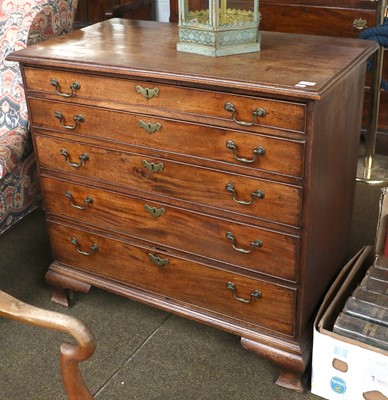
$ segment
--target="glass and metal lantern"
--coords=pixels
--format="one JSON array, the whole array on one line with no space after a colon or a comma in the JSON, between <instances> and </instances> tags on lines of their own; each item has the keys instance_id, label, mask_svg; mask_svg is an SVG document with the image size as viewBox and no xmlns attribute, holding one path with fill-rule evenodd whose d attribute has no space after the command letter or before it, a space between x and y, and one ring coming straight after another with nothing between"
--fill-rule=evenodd
<instances>
[{"instance_id":1,"label":"glass and metal lantern","mask_svg":"<svg viewBox=\"0 0 388 400\"><path fill-rule=\"evenodd\" d=\"M212 56L221 56L260 51L259 12L259 7L258 0L215 0L178 0L179 18L179 39L177 45L177 50L180 51Z\"/></svg>"}]
</instances>

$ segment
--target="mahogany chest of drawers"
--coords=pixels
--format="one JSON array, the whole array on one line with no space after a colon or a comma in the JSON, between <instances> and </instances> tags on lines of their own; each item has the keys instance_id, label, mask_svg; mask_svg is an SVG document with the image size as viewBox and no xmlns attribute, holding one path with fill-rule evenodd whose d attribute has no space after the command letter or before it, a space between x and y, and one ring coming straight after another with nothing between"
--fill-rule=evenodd
<instances>
[{"instance_id":1,"label":"mahogany chest of drawers","mask_svg":"<svg viewBox=\"0 0 388 400\"><path fill-rule=\"evenodd\" d=\"M182 53L175 50L177 30L175 25L113 19L60 38L27 48L10 56L11 60L21 62L54 260L45 277L54 286L54 300L67 304L65 289L87 292L93 285L219 328L240 336L243 347L274 362L280 366L279 384L301 391L301 378L310 359L312 319L322 297L346 258L355 183L366 60L378 47L372 42L263 32L261 53L215 58Z\"/></svg>"}]
</instances>

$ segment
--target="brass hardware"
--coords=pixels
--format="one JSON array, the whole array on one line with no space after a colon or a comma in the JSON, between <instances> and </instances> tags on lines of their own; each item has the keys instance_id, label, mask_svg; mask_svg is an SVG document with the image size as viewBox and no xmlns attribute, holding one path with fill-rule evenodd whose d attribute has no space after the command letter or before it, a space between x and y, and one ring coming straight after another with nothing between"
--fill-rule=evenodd
<instances>
[{"instance_id":1,"label":"brass hardware","mask_svg":"<svg viewBox=\"0 0 388 400\"><path fill-rule=\"evenodd\" d=\"M237 296L237 290L235 284L231 282L227 282L226 285L227 288L232 291L233 295L233 296L237 301L248 304L252 302L254 299L258 299L262 297L262 292L258 290L253 290L250 294L250 299L245 299Z\"/></svg>"},{"instance_id":2,"label":"brass hardware","mask_svg":"<svg viewBox=\"0 0 388 400\"><path fill-rule=\"evenodd\" d=\"M65 194L66 197L70 199L70 203L73 208L80 210L84 210L86 209L88 205L93 203L93 201L92 197L88 196L84 199L84 206L80 206L75 204L73 200L73 197L70 191L66 191Z\"/></svg>"},{"instance_id":3,"label":"brass hardware","mask_svg":"<svg viewBox=\"0 0 388 400\"><path fill-rule=\"evenodd\" d=\"M70 166L76 168L83 166L85 161L89 160L89 156L85 153L84 153L79 156L80 161L78 164L69 161L70 156L68 152L64 149L61 149L60 151L60 155L64 156L65 158L66 163Z\"/></svg>"},{"instance_id":4,"label":"brass hardware","mask_svg":"<svg viewBox=\"0 0 388 400\"><path fill-rule=\"evenodd\" d=\"M250 205L254 203L256 198L261 199L265 198L265 192L262 190L255 190L257 191L251 193L251 200L249 201L237 200L237 193L235 188L233 184L230 183L226 185L225 189L232 194L232 198L236 203L244 205Z\"/></svg>"},{"instance_id":5,"label":"brass hardware","mask_svg":"<svg viewBox=\"0 0 388 400\"><path fill-rule=\"evenodd\" d=\"M152 162L148 162L147 160L142 160L142 164L145 168L151 172L155 172L154 173L162 171L164 168L164 164L162 163L158 163L156 164Z\"/></svg>"},{"instance_id":6,"label":"brass hardware","mask_svg":"<svg viewBox=\"0 0 388 400\"><path fill-rule=\"evenodd\" d=\"M156 87L152 89L146 88L141 87L143 86L137 85L136 84L136 89L137 93L142 94L144 98L148 100L153 98L154 97L158 97L160 89Z\"/></svg>"},{"instance_id":7,"label":"brass hardware","mask_svg":"<svg viewBox=\"0 0 388 400\"><path fill-rule=\"evenodd\" d=\"M266 110L263 108L259 108L253 111L252 113L252 117L253 121L251 122L240 121L236 119L236 116L237 112L234 106L231 102L228 102L224 104L224 109L227 111L232 112L232 121L236 123L243 126L250 126L255 125L253 124L257 122L257 117L265 117L266 115Z\"/></svg>"},{"instance_id":8,"label":"brass hardware","mask_svg":"<svg viewBox=\"0 0 388 400\"><path fill-rule=\"evenodd\" d=\"M79 125L79 123L84 122L84 118L83 115L79 114L77 114L74 118L75 124L73 125L65 125L63 122L64 118L60 111L55 111L54 115L56 119L57 118L58 118L60 123L63 128L71 130L75 130Z\"/></svg>"},{"instance_id":9,"label":"brass hardware","mask_svg":"<svg viewBox=\"0 0 388 400\"><path fill-rule=\"evenodd\" d=\"M357 29L358 30L362 30L367 28L367 20L360 18L353 20L353 27Z\"/></svg>"},{"instance_id":10,"label":"brass hardware","mask_svg":"<svg viewBox=\"0 0 388 400\"><path fill-rule=\"evenodd\" d=\"M166 211L165 210L164 208L158 208L152 207L147 204L145 204L144 207L145 211L147 211L152 217L157 218L161 216L164 216Z\"/></svg>"},{"instance_id":11,"label":"brass hardware","mask_svg":"<svg viewBox=\"0 0 388 400\"><path fill-rule=\"evenodd\" d=\"M55 89L57 94L63 97L67 97L66 98L75 96L75 91L80 89L80 83L76 82L77 81L74 82L70 85L71 93L66 93L60 92L60 86L58 81L54 78L53 77L50 81L50 83Z\"/></svg>"},{"instance_id":12,"label":"brass hardware","mask_svg":"<svg viewBox=\"0 0 388 400\"><path fill-rule=\"evenodd\" d=\"M237 251L245 254L249 254L250 253L255 249L259 248L263 246L263 242L261 240L257 239L256 239L250 243L251 249L247 250L239 247L237 247L237 243L235 238L232 232L227 232L226 234L226 238L231 241L232 241L232 247Z\"/></svg>"},{"instance_id":13,"label":"brass hardware","mask_svg":"<svg viewBox=\"0 0 388 400\"><path fill-rule=\"evenodd\" d=\"M168 265L169 264L169 260L166 258L162 258L158 256L154 256L152 253L148 253L148 257L150 261L154 263L156 265L160 267L163 267Z\"/></svg>"},{"instance_id":14,"label":"brass hardware","mask_svg":"<svg viewBox=\"0 0 388 400\"><path fill-rule=\"evenodd\" d=\"M237 156L238 148L236 144L231 140L227 140L226 145L226 146L229 150L233 151L233 156L237 161L245 163L252 163L256 161L257 156L262 156L266 154L266 150L263 146L259 146L253 150L253 158L249 159L243 157L239 157Z\"/></svg>"},{"instance_id":15,"label":"brass hardware","mask_svg":"<svg viewBox=\"0 0 388 400\"><path fill-rule=\"evenodd\" d=\"M161 123L153 123L155 124L144 122L143 120L139 120L138 122L138 126L143 129L147 131L150 134L157 132L155 131L160 131L161 127Z\"/></svg>"},{"instance_id":16,"label":"brass hardware","mask_svg":"<svg viewBox=\"0 0 388 400\"><path fill-rule=\"evenodd\" d=\"M74 237L71 238L71 243L75 245L76 247L76 251L81 254L86 256L90 256L97 252L99 250L99 246L96 244L95 243L90 246L90 250L91 251L87 252L80 250L80 246L77 239Z\"/></svg>"}]
</instances>

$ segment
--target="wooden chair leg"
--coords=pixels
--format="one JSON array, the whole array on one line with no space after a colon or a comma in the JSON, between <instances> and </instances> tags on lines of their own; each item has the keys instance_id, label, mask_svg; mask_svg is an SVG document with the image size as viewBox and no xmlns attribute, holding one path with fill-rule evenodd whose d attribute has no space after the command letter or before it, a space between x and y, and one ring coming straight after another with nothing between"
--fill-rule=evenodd
<instances>
[{"instance_id":1,"label":"wooden chair leg","mask_svg":"<svg viewBox=\"0 0 388 400\"><path fill-rule=\"evenodd\" d=\"M68 334L74 337L78 344L63 344L60 348L61 353L60 360L61 372L64 386L69 400L92 400L93 398L82 377L79 367L80 362L86 360L92 356L96 347L96 340L90 328L85 324L76 318L63 314L38 308L22 302L0 290L0 316L15 320L23 323L54 330Z\"/></svg>"}]
</instances>

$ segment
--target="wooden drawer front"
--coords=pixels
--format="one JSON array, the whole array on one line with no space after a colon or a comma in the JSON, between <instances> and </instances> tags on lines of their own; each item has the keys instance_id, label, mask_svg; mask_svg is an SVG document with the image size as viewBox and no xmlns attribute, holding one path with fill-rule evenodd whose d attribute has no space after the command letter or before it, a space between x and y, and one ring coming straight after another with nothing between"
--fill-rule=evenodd
<instances>
[{"instance_id":1,"label":"wooden drawer front","mask_svg":"<svg viewBox=\"0 0 388 400\"><path fill-rule=\"evenodd\" d=\"M373 10L359 9L342 9L335 7L321 7L315 6L311 7L304 5L284 5L280 4L273 5L260 2L260 11L262 18L260 25L260 30L283 32L342 37L358 37L360 30L353 26L356 19L365 20L368 28L376 25L376 12Z\"/></svg>"},{"instance_id":2,"label":"wooden drawer front","mask_svg":"<svg viewBox=\"0 0 388 400\"><path fill-rule=\"evenodd\" d=\"M141 82L68 73L54 71L28 69L24 70L27 78L28 89L54 94L56 89L50 84L51 78L55 77L59 81L62 88L68 88L75 82L80 83L80 89L74 92L74 97L67 100L73 102L81 102L85 99L100 99L106 106L110 101L109 108L121 109L120 104L125 104L121 108L128 109L128 105L137 110L144 108L145 114L158 115L174 112L185 113L185 119L196 122L199 116L211 117L230 121L232 126L247 129L247 127L232 122L232 112L225 109L225 103L232 103L236 111L236 119L248 122L253 122L253 112L259 109L265 109L265 116L260 116L255 119L255 125L273 127L303 133L305 129L305 105L297 103L270 100L265 98L242 96L212 91L180 88L166 85L154 84L150 82ZM158 95L150 99L146 98L136 90L139 86L153 90L157 89ZM55 95L60 101L65 99L59 95Z\"/></svg>"},{"instance_id":3,"label":"wooden drawer front","mask_svg":"<svg viewBox=\"0 0 388 400\"><path fill-rule=\"evenodd\" d=\"M177 122L160 118L144 116L87 107L63 104L33 99L30 103L32 114L32 123L34 127L56 130L79 135L120 142L132 145L161 150L220 162L224 164L228 163L249 169L259 169L290 176L299 177L303 176L304 141L297 141L281 139L261 135L257 135L200 125ZM58 119L54 117L55 111L60 111L69 124L73 123L74 115L81 114L85 120L73 131L62 127ZM254 162L238 161L242 158Z\"/></svg>"},{"instance_id":4,"label":"wooden drawer front","mask_svg":"<svg viewBox=\"0 0 388 400\"><path fill-rule=\"evenodd\" d=\"M276 285L259 280L205 266L201 264L179 259L151 249L135 247L125 242L112 239L67 227L49 223L49 231L55 260L104 277L172 299L220 313L228 317L277 331L289 335L293 335L293 317L295 310L295 290ZM229 282L233 283L237 290L236 295L249 300L251 292L258 290L262 293L262 298L256 298L249 304L242 303L234 299L232 291L225 286ZM76 239L80 250L86 253L90 252L91 246L97 245L98 249L95 253L89 256L78 253L75 244L71 242L72 238ZM159 263L169 263L160 267L150 260L152 256L159 257Z\"/></svg>"},{"instance_id":5,"label":"wooden drawer front","mask_svg":"<svg viewBox=\"0 0 388 400\"><path fill-rule=\"evenodd\" d=\"M132 189L149 193L156 193L161 195L208 206L216 210L227 210L231 212L231 217L243 214L254 218L278 222L284 224L296 226L300 226L301 194L301 187L294 186L258 179L249 178L244 176L182 164L168 160L130 153L120 152L74 142L69 142L37 135L36 139L38 156L41 168L45 168L78 175L101 181L110 182ZM78 163L81 154L87 154L88 158L79 168L69 166L61 153L64 149L69 156L67 161ZM148 169L152 163L157 168L164 168L156 173ZM240 204L235 201L245 201L253 204Z\"/></svg>"},{"instance_id":6,"label":"wooden drawer front","mask_svg":"<svg viewBox=\"0 0 388 400\"><path fill-rule=\"evenodd\" d=\"M257 228L175 208L162 203L143 200L66 182L43 177L41 180L45 201L46 212L67 217L92 225L115 231L148 241L158 243L158 247L166 246L230 264L245 269L293 281L297 280L297 262L300 238L273 231ZM70 203L86 209L82 210L74 208ZM243 249L243 252L236 250L233 246Z\"/></svg>"}]
</instances>

